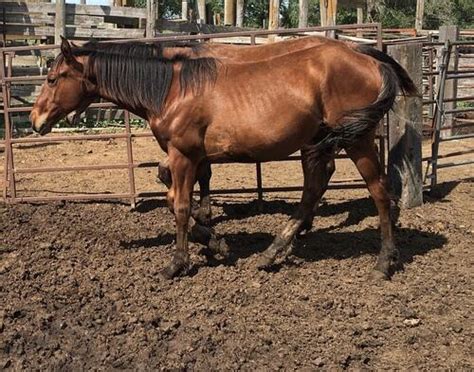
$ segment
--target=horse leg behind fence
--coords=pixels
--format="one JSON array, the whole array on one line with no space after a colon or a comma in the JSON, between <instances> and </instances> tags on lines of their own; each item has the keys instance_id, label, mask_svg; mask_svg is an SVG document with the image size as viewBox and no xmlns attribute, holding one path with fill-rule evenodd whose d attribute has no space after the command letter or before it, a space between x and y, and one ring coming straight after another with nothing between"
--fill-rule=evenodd
<instances>
[{"instance_id":1,"label":"horse leg behind fence","mask_svg":"<svg viewBox=\"0 0 474 372\"><path fill-rule=\"evenodd\" d=\"M256 265L260 268L265 268L273 264L275 260L280 253L284 253L284 258L290 254L294 238L296 234L308 221L312 222L314 208L326 190L328 182L332 174L332 168L326 165L333 163L335 153L333 148L326 149L321 152L314 146L306 146L301 149L302 159L302 165L304 177L304 183L302 197L297 209L290 219L287 225L275 239L270 247L266 249Z\"/></svg>"},{"instance_id":2,"label":"horse leg behind fence","mask_svg":"<svg viewBox=\"0 0 474 372\"><path fill-rule=\"evenodd\" d=\"M212 172L210 164L206 162L202 164L198 170L197 178L198 180L200 191L200 199L199 204L192 198L192 207L191 214L196 220L196 222L203 226L209 226L211 221L212 214L210 200L210 180L212 176ZM161 181L169 190L172 184L172 177L168 162L169 162L168 157L164 160L159 162L157 181Z\"/></svg>"},{"instance_id":3,"label":"horse leg behind fence","mask_svg":"<svg viewBox=\"0 0 474 372\"><path fill-rule=\"evenodd\" d=\"M229 248L223 239L218 239L213 229L209 227L211 215L209 182L210 184L211 173L210 164L205 162L197 169L197 175L200 187L200 205L191 197L191 214L189 228L190 237L192 241L205 245L215 254L220 254L224 257L228 257L230 253ZM169 165L169 158L166 159L158 164L158 179L170 190L172 186L172 177Z\"/></svg>"},{"instance_id":4,"label":"horse leg behind fence","mask_svg":"<svg viewBox=\"0 0 474 372\"><path fill-rule=\"evenodd\" d=\"M321 167L320 169L322 173L320 179L318 180L322 183L318 185L317 198L314 206L312 210L304 221L299 229L298 234L303 235L307 233L311 230L313 226L313 222L318 210L320 202L323 196L327 190L329 185L330 180L335 171L335 160L333 156L326 164L325 168ZM302 151L302 157L304 156ZM302 163L304 161L302 158Z\"/></svg>"}]
</instances>

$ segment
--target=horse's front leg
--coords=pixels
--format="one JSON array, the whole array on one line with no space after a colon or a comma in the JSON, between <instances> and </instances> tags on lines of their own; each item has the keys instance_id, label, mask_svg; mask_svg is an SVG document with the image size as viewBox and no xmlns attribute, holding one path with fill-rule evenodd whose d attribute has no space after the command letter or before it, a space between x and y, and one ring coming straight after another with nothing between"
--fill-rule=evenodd
<instances>
[{"instance_id":1,"label":"horse's front leg","mask_svg":"<svg viewBox=\"0 0 474 372\"><path fill-rule=\"evenodd\" d=\"M210 181L212 173L210 164L208 162L204 162L199 166L197 176L200 188L200 200L199 204L192 198L192 208L191 212L196 221L199 225L208 226L210 225L212 214L210 200ZM162 182L167 188L170 188L172 183L172 176L169 168L168 159L160 162L158 166L158 180Z\"/></svg>"},{"instance_id":2,"label":"horse's front leg","mask_svg":"<svg viewBox=\"0 0 474 372\"><path fill-rule=\"evenodd\" d=\"M210 181L212 174L211 166L209 162L205 161L200 166L198 170L198 181L200 189L200 202L198 210L193 210L193 215L199 223L206 226L210 226L212 214L210 199Z\"/></svg>"},{"instance_id":3,"label":"horse's front leg","mask_svg":"<svg viewBox=\"0 0 474 372\"><path fill-rule=\"evenodd\" d=\"M230 250L224 239L218 239L212 228L208 227L211 217L210 194L210 186L211 170L209 162L205 162L199 167L197 176L199 180L201 202L198 206L195 200L191 197L191 214L189 226L189 232L192 241L206 246L215 254L219 254L226 258L230 256ZM159 163L158 172L158 179L162 182L171 190L172 184L172 177L169 165L169 160L168 159Z\"/></svg>"},{"instance_id":4,"label":"horse's front leg","mask_svg":"<svg viewBox=\"0 0 474 372\"><path fill-rule=\"evenodd\" d=\"M290 248L294 237L306 220L311 216L313 208L326 189L324 181L330 178L328 171L327 165L335 155L332 150L321 154L315 152L310 148L305 148L301 150L304 179L304 187L301 201L296 212L290 219L288 223L282 231L274 240L270 247L264 251L257 264L258 268L266 268L272 265L279 254L283 252L290 253Z\"/></svg>"},{"instance_id":5,"label":"horse's front leg","mask_svg":"<svg viewBox=\"0 0 474 372\"><path fill-rule=\"evenodd\" d=\"M188 248L188 229L191 207L191 196L196 177L197 166L196 162L183 155L180 151L170 146L169 153L169 165L172 177L172 184L168 194L168 203L175 216L176 226L176 250L173 258L169 265L161 271L161 275L166 279L170 279L179 274L186 274L189 269L190 263Z\"/></svg>"},{"instance_id":6,"label":"horse's front leg","mask_svg":"<svg viewBox=\"0 0 474 372\"><path fill-rule=\"evenodd\" d=\"M314 219L318 209L321 200L326 191L327 191L329 182L331 178L335 171L335 159L333 158L326 163L326 169L321 176L322 176L321 180L321 184L319 186L318 199L315 204L311 212L305 220L299 229L298 234L305 234L309 232L312 228Z\"/></svg>"}]
</instances>

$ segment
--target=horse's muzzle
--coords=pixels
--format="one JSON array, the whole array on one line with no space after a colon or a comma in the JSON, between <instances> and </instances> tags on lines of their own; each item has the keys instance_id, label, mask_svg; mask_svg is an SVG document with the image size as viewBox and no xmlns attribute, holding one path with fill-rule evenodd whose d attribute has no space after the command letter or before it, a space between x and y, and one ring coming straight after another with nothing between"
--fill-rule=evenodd
<instances>
[{"instance_id":1,"label":"horse's muzzle","mask_svg":"<svg viewBox=\"0 0 474 372\"><path fill-rule=\"evenodd\" d=\"M47 114L38 114L36 110L33 110L30 115L30 120L32 124L32 130L37 133L41 135L44 135L50 132L51 128L51 126L47 124Z\"/></svg>"}]
</instances>

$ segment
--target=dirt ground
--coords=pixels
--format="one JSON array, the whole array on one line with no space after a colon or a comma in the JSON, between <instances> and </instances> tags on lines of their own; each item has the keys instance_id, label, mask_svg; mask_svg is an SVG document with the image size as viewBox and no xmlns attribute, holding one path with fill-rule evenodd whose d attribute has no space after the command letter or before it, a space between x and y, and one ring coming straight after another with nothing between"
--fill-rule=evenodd
<instances>
[{"instance_id":1,"label":"dirt ground","mask_svg":"<svg viewBox=\"0 0 474 372\"><path fill-rule=\"evenodd\" d=\"M261 214L251 194L213 197L214 227L232 248L233 259L206 258L200 246L192 245L192 275L164 283L157 274L173 254L174 222L162 199L146 200L131 210L126 201L70 202L0 205L0 369L134 370L277 370L381 369L466 370L474 369L473 346L473 277L474 207L473 166L443 169L435 195L426 196L424 206L400 212L395 235L404 267L385 283L367 280L379 248L378 217L366 190L329 190L309 234L299 239L294 253L273 272L257 271L255 264L259 253L265 249L296 207L298 193L266 194ZM24 146L14 154L18 168L58 165L116 163L125 162L124 140ZM81 192L126 192L128 185L125 170L45 174L25 174L19 178L18 191L21 196ZM254 186L256 169L251 165L214 166L213 188ZM264 186L301 185L301 172L296 162L264 164ZM136 161L155 161L163 156L151 139L135 139L133 144ZM155 169L137 169L137 190L142 191L165 190L154 182ZM339 161L334 179L354 178L356 169L346 161ZM472 147L472 142L442 144L447 152Z\"/></svg>"}]
</instances>

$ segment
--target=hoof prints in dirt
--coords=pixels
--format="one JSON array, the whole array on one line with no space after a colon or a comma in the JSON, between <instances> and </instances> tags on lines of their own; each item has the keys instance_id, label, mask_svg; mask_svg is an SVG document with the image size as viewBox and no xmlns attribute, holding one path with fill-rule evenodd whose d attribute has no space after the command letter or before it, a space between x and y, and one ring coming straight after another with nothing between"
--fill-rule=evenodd
<instances>
[{"instance_id":1,"label":"hoof prints in dirt","mask_svg":"<svg viewBox=\"0 0 474 372\"><path fill-rule=\"evenodd\" d=\"M118 203L79 203L2 206L0 210L2 238L0 253L0 289L3 302L0 312L0 368L83 369L97 368L170 369L309 369L380 368L467 369L473 368L469 343L472 338L472 283L468 240L473 237L457 213L444 210L442 205L434 203L402 213L396 237L405 267L390 282L374 283L367 280L379 245L377 219L369 199L358 199L348 202L330 201L321 208L321 214L312 231L299 240L292 256L275 271L262 272L255 269L256 253L263 251L292 211L292 205L282 202L270 202L264 205L263 215L249 207L229 204L216 208L215 228L227 241L233 254L233 259L208 261L197 246L193 247L191 255L196 274L169 282L158 281L158 274L173 254L174 223L171 214L159 204L144 205L133 211Z\"/></svg>"}]
</instances>

